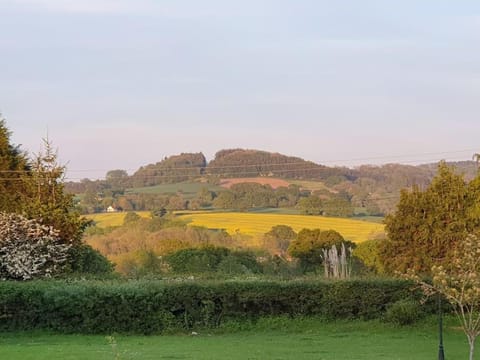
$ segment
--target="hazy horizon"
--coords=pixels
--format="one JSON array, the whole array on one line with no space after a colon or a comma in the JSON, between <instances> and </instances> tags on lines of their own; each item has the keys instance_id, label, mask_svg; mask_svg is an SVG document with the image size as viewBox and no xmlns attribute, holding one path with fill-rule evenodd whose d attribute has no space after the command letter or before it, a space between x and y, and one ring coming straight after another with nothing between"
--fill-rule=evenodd
<instances>
[{"instance_id":1,"label":"hazy horizon","mask_svg":"<svg viewBox=\"0 0 480 360\"><path fill-rule=\"evenodd\" d=\"M277 152L331 166L352 166L393 162L414 164L447 160L471 160L473 153L479 152L480 37L480 3L473 1L371 1L275 0L231 2L208 0L200 3L192 0L161 1L147 0L0 0L2 19L0 26L0 110L13 134L12 141L31 152L39 151L42 137L48 136L59 149L61 161L67 163L69 179L100 178L110 169L125 169L131 173L139 167L182 152L203 152L210 161L216 151L227 148L246 148Z\"/></svg>"}]
</instances>

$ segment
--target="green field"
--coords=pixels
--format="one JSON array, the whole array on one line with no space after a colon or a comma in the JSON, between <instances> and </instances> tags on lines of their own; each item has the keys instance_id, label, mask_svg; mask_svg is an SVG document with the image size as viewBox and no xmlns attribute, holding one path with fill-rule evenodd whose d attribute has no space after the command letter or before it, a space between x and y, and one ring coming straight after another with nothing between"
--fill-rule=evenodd
<instances>
[{"instance_id":1,"label":"green field","mask_svg":"<svg viewBox=\"0 0 480 360\"><path fill-rule=\"evenodd\" d=\"M413 360L436 359L438 350L437 329L434 319L414 327L397 328L377 322L332 322L326 323L316 319L292 319L260 320L256 326L240 331L226 331L222 333L198 330L198 335L138 336L113 336L116 345L112 346L106 336L60 335L41 333L0 333L0 346L2 359L15 360L48 360L63 359L67 360L116 359L196 359L200 360L223 359L241 360L248 359L281 359L365 360ZM468 347L466 339L462 332L454 328L452 322L445 332L445 351L447 359L468 359Z\"/></svg>"},{"instance_id":2,"label":"green field","mask_svg":"<svg viewBox=\"0 0 480 360\"><path fill-rule=\"evenodd\" d=\"M125 193L164 194L174 194L181 193L185 199L193 199L202 188L206 188L211 191L217 192L224 189L222 187L206 183L196 182L182 182L184 183L166 184L162 184L154 186L135 188L127 189Z\"/></svg>"},{"instance_id":3,"label":"green field","mask_svg":"<svg viewBox=\"0 0 480 360\"><path fill-rule=\"evenodd\" d=\"M376 234L383 232L384 228L382 224L351 219L301 215L269 214L256 213L218 212L209 213L203 212L201 213L193 213L179 216L179 218L187 221L192 225L202 226L214 229L224 229L231 234L240 233L252 235L258 235L266 233L275 225L286 225L290 226L297 232L304 228L328 230L332 229L338 231L346 239L356 242L361 242L373 237Z\"/></svg>"},{"instance_id":4,"label":"green field","mask_svg":"<svg viewBox=\"0 0 480 360\"><path fill-rule=\"evenodd\" d=\"M322 190L329 190L329 189L323 182L319 181L298 180L287 180L292 184L294 184L300 186L301 188L313 191Z\"/></svg>"}]
</instances>

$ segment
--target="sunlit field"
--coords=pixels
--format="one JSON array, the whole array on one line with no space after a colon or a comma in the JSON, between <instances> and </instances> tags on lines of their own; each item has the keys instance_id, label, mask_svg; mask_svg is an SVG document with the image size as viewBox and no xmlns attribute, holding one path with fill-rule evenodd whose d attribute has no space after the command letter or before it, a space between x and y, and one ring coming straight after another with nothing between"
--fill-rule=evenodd
<instances>
[{"instance_id":1,"label":"sunlit field","mask_svg":"<svg viewBox=\"0 0 480 360\"><path fill-rule=\"evenodd\" d=\"M125 217L128 212L115 212L113 213L103 213L87 215L85 217L89 219L93 220L98 227L104 227L102 228L108 227L121 226ZM136 213L140 216L146 218L150 217L150 211L137 211Z\"/></svg>"},{"instance_id":2,"label":"sunlit field","mask_svg":"<svg viewBox=\"0 0 480 360\"><path fill-rule=\"evenodd\" d=\"M362 242L382 232L385 227L381 224L364 221L340 218L336 218L317 216L274 214L247 213L228 212L230 213L196 213L186 214L178 217L189 222L190 225L202 226L213 229L225 229L229 234L241 233L251 235L257 235L267 233L274 225L286 225L291 226L297 232L304 228L327 230L333 229L341 233L344 238L356 242Z\"/></svg>"}]
</instances>

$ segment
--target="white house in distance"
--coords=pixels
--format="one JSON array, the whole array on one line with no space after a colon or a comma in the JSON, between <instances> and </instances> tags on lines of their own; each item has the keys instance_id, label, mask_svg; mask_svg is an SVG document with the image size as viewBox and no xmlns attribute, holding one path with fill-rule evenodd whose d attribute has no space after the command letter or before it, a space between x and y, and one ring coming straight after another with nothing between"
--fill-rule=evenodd
<instances>
[{"instance_id":1,"label":"white house in distance","mask_svg":"<svg viewBox=\"0 0 480 360\"><path fill-rule=\"evenodd\" d=\"M109 206L106 210L107 213L117 212L117 208L116 210L113 206Z\"/></svg>"}]
</instances>

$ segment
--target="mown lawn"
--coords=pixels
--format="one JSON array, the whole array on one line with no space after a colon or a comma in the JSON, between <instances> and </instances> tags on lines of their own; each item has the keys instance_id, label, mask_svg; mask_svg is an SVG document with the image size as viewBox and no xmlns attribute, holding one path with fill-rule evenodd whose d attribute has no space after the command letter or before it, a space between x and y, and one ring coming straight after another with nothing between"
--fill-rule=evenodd
<instances>
[{"instance_id":1,"label":"mown lawn","mask_svg":"<svg viewBox=\"0 0 480 360\"><path fill-rule=\"evenodd\" d=\"M49 359L198 359L202 360L219 359L296 359L354 359L358 360L397 359L413 360L436 359L438 350L437 329L433 319L414 327L398 328L378 322L332 322L326 323L316 319L291 320L285 319L274 320L270 319L261 321L257 325L239 329L232 327L218 331L198 331L199 335L132 336L114 335L116 346L112 346L106 336L62 335L39 333L0 333L0 344L1 358L10 360ZM447 359L468 359L468 348L465 336L450 321L445 332L445 350Z\"/></svg>"}]
</instances>

